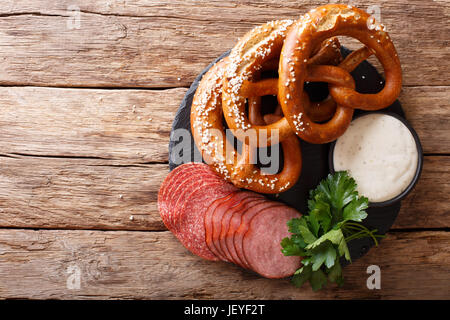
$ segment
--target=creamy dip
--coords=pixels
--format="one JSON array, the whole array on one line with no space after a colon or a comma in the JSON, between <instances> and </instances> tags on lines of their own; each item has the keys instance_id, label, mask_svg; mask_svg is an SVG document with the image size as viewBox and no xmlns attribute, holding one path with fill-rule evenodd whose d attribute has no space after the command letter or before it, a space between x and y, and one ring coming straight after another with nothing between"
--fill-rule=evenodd
<instances>
[{"instance_id":1,"label":"creamy dip","mask_svg":"<svg viewBox=\"0 0 450 320\"><path fill-rule=\"evenodd\" d=\"M370 202L380 202L390 200L403 192L409 185L413 179L417 170L418 162L418 152L416 143L410 130L397 118L384 114L377 114L373 113L355 119L344 134L337 140L334 151L333 162L335 171L347 170L356 181L358 192L368 198Z\"/></svg>"}]
</instances>

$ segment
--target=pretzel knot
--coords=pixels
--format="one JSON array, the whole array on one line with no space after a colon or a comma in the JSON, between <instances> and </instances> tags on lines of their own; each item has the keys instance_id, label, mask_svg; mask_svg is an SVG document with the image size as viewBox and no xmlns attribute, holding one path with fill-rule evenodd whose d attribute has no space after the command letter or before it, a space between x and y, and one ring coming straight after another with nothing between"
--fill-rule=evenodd
<instances>
[{"instance_id":1,"label":"pretzel knot","mask_svg":"<svg viewBox=\"0 0 450 320\"><path fill-rule=\"evenodd\" d=\"M400 62L394 46L391 40L381 24L372 24L370 15L362 10L344 5L337 5L333 4L320 7L311 11L296 22L287 34L280 59L278 95L282 110L291 127L300 138L311 143L325 143L333 141L343 134L349 125L352 118L354 109L377 110L384 108L392 104L400 94L402 79ZM323 41L334 36L348 36L357 39L366 46L356 51L344 60L338 67L330 66L309 66L307 62L315 47ZM337 105L336 111L333 117L327 123L315 123L307 113L308 106L302 98L303 94L303 85L304 81L324 81L329 83L330 94ZM349 73L361 62L370 56L374 53L384 68L386 81L383 90L376 94L362 94L355 91L354 82Z\"/></svg>"},{"instance_id":2,"label":"pretzel knot","mask_svg":"<svg viewBox=\"0 0 450 320\"><path fill-rule=\"evenodd\" d=\"M196 145L202 154L204 161L214 169L221 177L239 187L262 193L272 194L284 191L295 185L300 175L302 166L302 158L299 139L292 133L281 142L284 161L281 173L267 174L253 162L257 147L256 142L252 143L243 139L242 149L239 154L227 137L223 123L222 102L222 90L224 74L228 59L227 57L216 64L204 75L194 96L191 112L191 129ZM277 121L279 117L274 115L265 118L267 122Z\"/></svg>"},{"instance_id":3,"label":"pretzel knot","mask_svg":"<svg viewBox=\"0 0 450 320\"><path fill-rule=\"evenodd\" d=\"M246 138L241 134L251 128L259 134L262 130L267 132L267 136L271 138L273 130L278 133L279 141L283 141L294 132L291 128L286 118L282 117L276 122L266 125L260 123L252 124L246 114L246 102L248 98L249 106L258 101L259 97L278 94L278 78L258 79L261 70L269 68L275 64L278 70L279 59L286 35L293 22L290 19L270 22L255 28L245 35L231 51L223 85L223 95L222 99L224 115L227 124L239 140ZM324 63L332 65L339 63L341 59L339 42L335 38L316 45L310 54L309 65ZM306 105L309 116L316 121L327 120L334 112L336 108L335 102L330 98L313 106L305 92L301 97ZM265 141L258 140L258 147L270 146L272 142L270 138ZM291 79L293 84L296 80Z\"/></svg>"},{"instance_id":4,"label":"pretzel knot","mask_svg":"<svg viewBox=\"0 0 450 320\"><path fill-rule=\"evenodd\" d=\"M371 23L372 19L366 12L349 6L332 4L323 6L313 10L295 22L290 20L273 21L257 27L246 34L231 51L230 56L215 64L203 77L195 94L191 110L191 130L196 144L204 159L221 177L239 187L262 193L277 193L287 190L295 184L300 176L302 165L301 151L298 137L308 142L320 144L333 141L343 134L350 124L355 109L378 110L391 105L397 98L401 89L402 78L400 62L394 46L382 25ZM383 89L377 94L362 94L355 91L355 82L350 73L373 53L378 58L384 68L386 81ZM254 162L258 148L278 145L282 147L284 161L281 172L267 174ZM313 103L304 89L305 82L328 82L329 95L325 100ZM357 39L365 45L342 60L338 36L348 36ZM262 108L262 96L276 95L278 103L274 110L264 116ZM234 148L234 138L238 139L242 146L240 153ZM232 133L232 139L227 139L223 119ZM271 78L263 77L265 70L273 73Z\"/></svg>"},{"instance_id":5,"label":"pretzel knot","mask_svg":"<svg viewBox=\"0 0 450 320\"><path fill-rule=\"evenodd\" d=\"M240 125L233 120L231 126L233 135L241 141L242 147L240 153L236 150L230 140L225 138L226 135L222 117L233 119L231 110L223 107L223 101L230 101L221 97L231 91L225 84L228 79L233 83L235 78L226 77L237 65L232 63L238 58L232 55L213 66L203 77L195 94L191 111L191 128L197 148L202 152L203 158L218 174L228 181L239 187L262 193L279 193L287 190L296 184L301 172L302 162L300 143L282 114L280 105L272 114L263 115L261 111L261 96L278 93L277 78L260 80L262 71L277 71L279 63L279 57L285 36L286 27L293 22L284 20L272 22L254 29L241 40L236 47L240 48L247 47L242 51L234 51L239 55L252 49L250 44L258 39L263 41L257 46L261 51L276 44L272 54L265 57L252 71L251 79L257 82L251 83L244 79L241 90L248 99L248 117L245 112L245 104L241 112L245 123ZM282 171L276 173L268 174L255 164L256 152L259 147L272 145L279 148L281 143L283 155ZM338 39L332 39L315 48L311 62L317 64L322 63L337 64L341 61L340 48ZM320 108L310 106L311 115L315 120L332 115L335 109L335 102L330 98L323 102ZM267 45L265 41L267 35L272 35ZM309 97L305 93L305 99L309 102Z\"/></svg>"}]
</instances>

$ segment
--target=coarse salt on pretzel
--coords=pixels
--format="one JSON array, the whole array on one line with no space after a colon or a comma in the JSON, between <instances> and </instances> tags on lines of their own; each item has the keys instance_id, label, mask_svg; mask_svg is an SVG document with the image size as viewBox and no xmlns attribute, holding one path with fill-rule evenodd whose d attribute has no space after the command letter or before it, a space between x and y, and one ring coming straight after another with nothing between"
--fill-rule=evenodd
<instances>
[{"instance_id":1,"label":"coarse salt on pretzel","mask_svg":"<svg viewBox=\"0 0 450 320\"><path fill-rule=\"evenodd\" d=\"M397 98L401 89L402 78L400 62L393 43L381 24L374 24L370 15L362 10L350 6L332 4L313 9L294 24L287 35L282 51L280 62L278 94L280 98L280 103L287 120L298 136L311 143L326 143L334 140L344 133L351 120L352 109L376 110L384 108L392 104ZM342 35L355 38L362 42L366 47L357 51L351 56L339 67L329 67L327 71L331 81L324 80L320 70L316 69L318 77L315 81L325 81L330 83L330 94L338 105L335 115L331 120L323 124L319 124L312 121L305 111L306 106L302 98L303 92L303 83L311 77L310 67L307 63L310 54L318 44L328 38ZM348 77L348 72L371 53L375 54L384 68L386 80L384 89L376 94L363 94L356 92L350 80L347 84L337 84L338 77ZM292 83L292 79L296 79L297 83Z\"/></svg>"},{"instance_id":2,"label":"coarse salt on pretzel","mask_svg":"<svg viewBox=\"0 0 450 320\"><path fill-rule=\"evenodd\" d=\"M240 129L244 132L252 127L257 133L260 129L267 131L268 137L272 137L272 130L276 130L280 141L282 141L293 133L285 117L270 125L258 126L260 125L252 125L245 114L245 109L246 97L241 95L241 87L245 80L252 80L253 74L261 70L265 63L277 58L281 51L288 28L295 22L291 20L279 20L270 22L254 28L240 39L238 43L232 50L229 56L229 60L223 86L223 106L225 119L230 129L235 130ZM269 138L266 145L271 145L272 143ZM238 133L237 138L242 140ZM264 146L257 142L260 147Z\"/></svg>"},{"instance_id":3,"label":"coarse salt on pretzel","mask_svg":"<svg viewBox=\"0 0 450 320\"><path fill-rule=\"evenodd\" d=\"M222 88L225 69L228 58L225 58L213 66L203 77L194 96L191 111L191 129L196 145L201 152L204 160L211 167L224 179L231 182L238 187L247 189L257 192L271 194L283 192L293 186L297 181L301 173L302 161L300 145L298 138L292 132L281 144L283 150L284 162L282 172L275 174L266 174L252 162L256 146L243 143L241 154L236 151L233 144L227 139L223 123L222 100Z\"/></svg>"},{"instance_id":4,"label":"coarse salt on pretzel","mask_svg":"<svg viewBox=\"0 0 450 320\"><path fill-rule=\"evenodd\" d=\"M243 81L241 88L241 95L248 98L248 118L253 125L265 125L261 109L261 97L265 95L277 95L278 91L278 78L273 78L259 79L258 71L253 77L252 81ZM325 64L328 65L336 65L340 63L342 59L340 51L340 44L338 38L331 38L321 44L313 55L308 61L308 64L315 65ZM313 121L318 122L329 120L336 110L336 104L330 95L324 100L319 102L310 102L309 96L304 92L304 99L307 104L306 111ZM268 62L263 65L263 71L278 71L279 63L279 57ZM275 110L275 115L282 115L281 107L279 104ZM251 120L251 115L254 120Z\"/></svg>"},{"instance_id":5,"label":"coarse salt on pretzel","mask_svg":"<svg viewBox=\"0 0 450 320\"><path fill-rule=\"evenodd\" d=\"M232 50L224 84L223 99L224 116L230 129L245 131L250 128L268 131L270 137L271 130L278 130L280 142L291 134L292 130L284 117L273 124L267 125L252 125L245 113L245 106L246 98L250 98L249 103L260 103L254 98L266 95L276 95L278 91L278 79L267 79L259 80L257 76L262 69L273 64L274 61L278 61L287 31L292 24L291 20L281 20L268 23L254 28L243 37ZM318 45L315 52L311 55L311 64L319 63L336 64L341 60L339 41L335 38ZM305 93L302 97L309 107L307 111L314 120L323 121L329 118L336 108L333 100L329 99L313 105L309 103L309 98ZM236 132L237 137L241 140L241 136ZM269 138L267 145L272 144ZM259 146L265 146L259 142ZM295 78L290 81L295 82Z\"/></svg>"}]
</instances>

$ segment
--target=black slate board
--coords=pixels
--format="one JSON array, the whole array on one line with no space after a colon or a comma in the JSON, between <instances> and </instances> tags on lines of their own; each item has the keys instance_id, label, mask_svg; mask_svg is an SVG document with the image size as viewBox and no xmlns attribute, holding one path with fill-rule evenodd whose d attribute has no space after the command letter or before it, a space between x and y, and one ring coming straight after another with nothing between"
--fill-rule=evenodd
<instances>
[{"instance_id":1,"label":"black slate board","mask_svg":"<svg viewBox=\"0 0 450 320\"><path fill-rule=\"evenodd\" d=\"M330 144L317 145L308 143L301 140L301 144L303 159L303 166L302 173L297 184L277 197L269 196L271 198L285 203L304 213L307 213L307 201L310 190L315 188L321 180L329 174L330 170L328 162ZM173 148L182 141L176 140L172 133L177 129L186 129L190 131L190 112L194 94L202 77L215 63L228 55L229 51L220 56L199 74L190 87L180 105L173 122L169 147L169 165L171 170L178 166L174 160L176 156ZM352 73L356 83L356 90L361 93L377 93L384 87L384 79L370 63L364 60ZM363 224L371 229L377 229L378 233L385 234L393 224L400 210L401 204L399 202L386 207L368 207L368 215ZM374 244L371 238L363 238L350 241L348 246L353 261L363 256ZM326 86L312 86L309 90L310 96L327 96ZM397 100L395 103L382 111L395 113L404 118L404 113L400 104ZM191 159L201 159L191 136ZM342 46L341 51L345 58L351 51ZM356 110L354 118L368 111ZM340 264L347 265L346 261L342 259Z\"/></svg>"}]
</instances>

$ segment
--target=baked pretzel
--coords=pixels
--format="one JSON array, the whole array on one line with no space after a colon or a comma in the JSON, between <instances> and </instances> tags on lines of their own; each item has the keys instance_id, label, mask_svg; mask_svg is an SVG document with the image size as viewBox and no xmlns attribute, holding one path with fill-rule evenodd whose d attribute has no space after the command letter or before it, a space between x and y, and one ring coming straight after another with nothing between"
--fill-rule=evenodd
<instances>
[{"instance_id":1,"label":"baked pretzel","mask_svg":"<svg viewBox=\"0 0 450 320\"><path fill-rule=\"evenodd\" d=\"M278 79L258 79L259 72L268 65L272 65L274 61L278 61L287 31L293 22L289 20L271 21L255 28L246 34L232 50L224 82L223 95L223 106L225 119L229 127L239 140L243 140L243 135L250 127L258 132L262 130L267 131L270 137L273 129L279 132L279 141L283 141L287 137L291 135L293 131L284 117L270 125L252 125L245 113L245 102L249 97L249 105L260 104L256 98L267 95L276 95L278 91ZM336 38L319 44L312 53L311 64L326 62L330 64L335 64L340 61L340 46ZM308 111L311 117L318 121L322 121L330 117L336 108L331 98L315 105L310 104L309 97L303 93L302 98L308 106ZM273 144L269 138L264 144L258 140L258 145L262 147Z\"/></svg>"},{"instance_id":2,"label":"baked pretzel","mask_svg":"<svg viewBox=\"0 0 450 320\"><path fill-rule=\"evenodd\" d=\"M354 111L353 108L337 107L335 102L330 96L325 100L318 104L312 105L306 93L303 90L302 94L303 98L301 99L304 105L306 115L314 122L329 120L334 114L333 120L321 125L322 129L315 138L316 140L310 139L305 141L313 143L323 143L332 141L336 139L344 133L348 127L352 119ZM312 82L326 82L335 85L346 86L350 88L354 88L355 84L353 79L349 73L355 69L361 62L371 55L370 51L366 46L350 54L339 64L339 68L334 68L331 66L320 66L308 65L307 69L308 73L306 80ZM272 90L273 94L278 94L278 79L266 79L258 83L261 91L266 90ZM294 118L293 122L296 128L302 131L303 119L301 115ZM244 93L252 90L244 85L243 88ZM311 110L315 111L314 117L311 116ZM326 130L331 127L335 128L335 130ZM341 125L335 125L337 121Z\"/></svg>"},{"instance_id":3,"label":"baked pretzel","mask_svg":"<svg viewBox=\"0 0 450 320\"><path fill-rule=\"evenodd\" d=\"M241 88L241 93L248 98L249 113L248 118L253 125L266 125L261 113L261 96L268 92L277 95L278 87L278 78L260 80L258 72L254 76L252 82L244 81ZM342 59L340 52L340 44L337 38L333 38L324 41L309 60L308 63L312 65L317 64L338 65ZM305 92L304 97L307 104L307 113L313 121L318 122L328 120L334 113L336 108L336 104L330 95L323 101L311 104L308 96ZM274 71L278 71L279 57L263 65L262 69L265 71L269 70ZM282 115L281 107L279 103L274 113L276 115ZM253 116L253 121L249 118Z\"/></svg>"},{"instance_id":4,"label":"baked pretzel","mask_svg":"<svg viewBox=\"0 0 450 320\"><path fill-rule=\"evenodd\" d=\"M302 158L299 139L291 132L281 144L283 150L284 162L282 172L275 174L266 174L254 164L256 145L252 145L243 140L242 149L240 154L235 150L234 145L227 139L223 122L222 101L223 81L228 59L227 57L213 66L202 78L194 96L191 111L191 129L196 145L202 154L204 161L214 169L221 177L239 187L262 193L272 194L282 192L295 185L300 175L302 166ZM273 120L268 117L268 121Z\"/></svg>"},{"instance_id":5,"label":"baked pretzel","mask_svg":"<svg viewBox=\"0 0 450 320\"><path fill-rule=\"evenodd\" d=\"M326 143L334 140L344 133L352 118L354 108L369 110L379 110L392 104L400 94L402 79L400 62L394 46L391 40L381 24L372 23L372 19L369 14L361 10L350 6L333 4L320 7L311 11L295 23L290 29L285 41L280 59L278 93L281 106L284 114L291 127L300 138L311 143ZM345 60L339 67L329 66L308 66L308 59L316 46L328 38L342 35L352 37L362 42L366 47L356 51ZM332 119L326 123L322 124L315 123L308 115L306 111L308 107L303 98L303 82L312 80L313 74L318 77L314 81L324 81L329 83L330 94L338 105L335 113ZM362 94L355 91L354 82L348 72L373 52L384 67L386 81L383 90L376 94Z\"/></svg>"}]
</instances>

